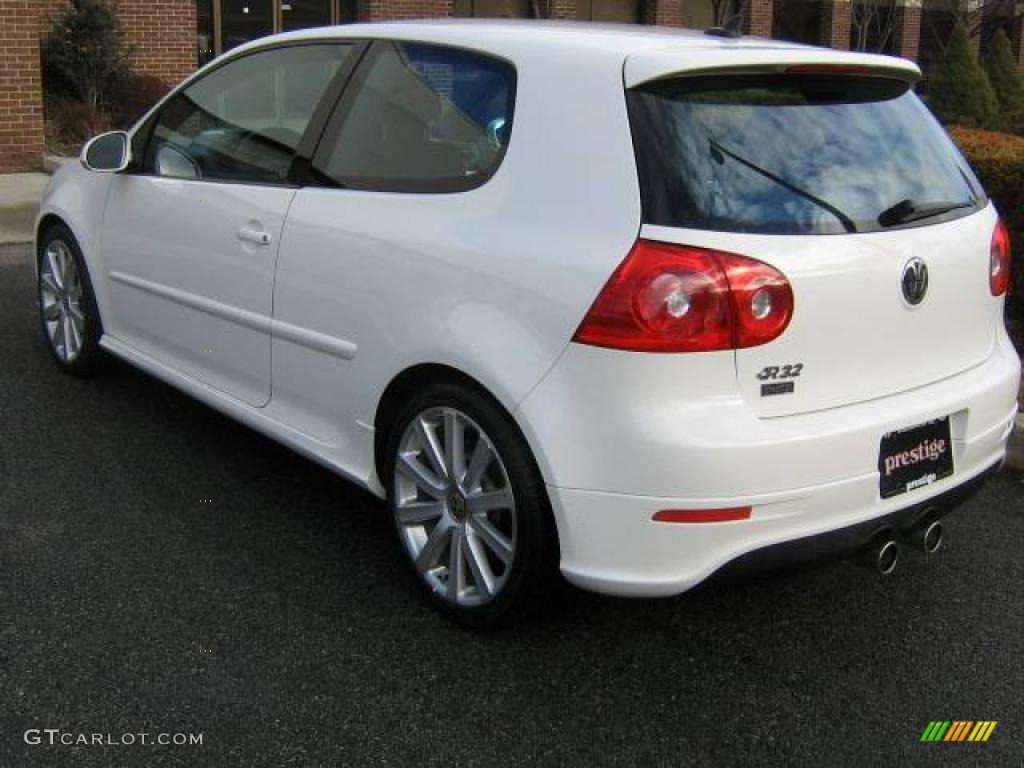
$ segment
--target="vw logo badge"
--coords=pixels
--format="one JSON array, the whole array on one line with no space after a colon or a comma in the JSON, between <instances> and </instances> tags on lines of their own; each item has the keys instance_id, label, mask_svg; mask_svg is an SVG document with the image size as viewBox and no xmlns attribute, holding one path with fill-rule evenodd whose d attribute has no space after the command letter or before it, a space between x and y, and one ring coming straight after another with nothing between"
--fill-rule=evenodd
<instances>
[{"instance_id":1,"label":"vw logo badge","mask_svg":"<svg viewBox=\"0 0 1024 768\"><path fill-rule=\"evenodd\" d=\"M928 287L928 268L923 260L915 257L908 262L904 268L901 283L903 296L907 303L913 306L920 304L925 297Z\"/></svg>"}]
</instances>

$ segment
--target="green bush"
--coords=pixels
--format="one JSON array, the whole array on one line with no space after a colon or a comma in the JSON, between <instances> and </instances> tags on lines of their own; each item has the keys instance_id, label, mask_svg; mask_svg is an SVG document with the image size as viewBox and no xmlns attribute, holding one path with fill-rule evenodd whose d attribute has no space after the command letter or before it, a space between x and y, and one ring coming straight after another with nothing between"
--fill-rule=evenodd
<instances>
[{"instance_id":1,"label":"green bush","mask_svg":"<svg viewBox=\"0 0 1024 768\"><path fill-rule=\"evenodd\" d=\"M147 111L169 92L170 88L164 81L153 75L145 75L133 74L128 79L117 96L116 103L109 109L112 125L119 129L127 130Z\"/></svg>"},{"instance_id":2,"label":"green bush","mask_svg":"<svg viewBox=\"0 0 1024 768\"><path fill-rule=\"evenodd\" d=\"M126 42L124 30L113 6L106 0L73 0L43 40L41 47L43 89L47 96L85 103L94 109L109 105L131 74L131 50Z\"/></svg>"},{"instance_id":3,"label":"green bush","mask_svg":"<svg viewBox=\"0 0 1024 768\"><path fill-rule=\"evenodd\" d=\"M992 47L985 61L985 69L998 101L1002 115L1002 128L1016 134L1024 134L1024 80L1016 65L1009 40L1003 30L999 29L993 38Z\"/></svg>"},{"instance_id":4,"label":"green bush","mask_svg":"<svg viewBox=\"0 0 1024 768\"><path fill-rule=\"evenodd\" d=\"M952 32L945 54L928 83L928 104L944 124L993 129L1000 127L999 104L993 89L972 45L967 28L958 22Z\"/></svg>"},{"instance_id":5,"label":"green bush","mask_svg":"<svg viewBox=\"0 0 1024 768\"><path fill-rule=\"evenodd\" d=\"M1013 253L1013 281L1011 291L1017 303L1024 301L1024 138L1003 133L955 127L950 130L951 135L976 172L1009 228Z\"/></svg>"}]
</instances>

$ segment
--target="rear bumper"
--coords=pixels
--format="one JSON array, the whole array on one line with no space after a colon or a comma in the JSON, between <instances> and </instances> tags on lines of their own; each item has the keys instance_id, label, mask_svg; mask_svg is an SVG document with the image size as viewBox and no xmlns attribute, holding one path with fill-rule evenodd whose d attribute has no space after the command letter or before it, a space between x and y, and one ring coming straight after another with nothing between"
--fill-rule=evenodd
<instances>
[{"instance_id":1,"label":"rear bumper","mask_svg":"<svg viewBox=\"0 0 1024 768\"><path fill-rule=\"evenodd\" d=\"M1002 332L993 353L985 363L949 379L905 393L842 408L791 417L759 420L740 399L712 395L698 398L680 372L641 370L662 365L666 356L636 356L627 367L610 352L575 346L520 408L521 421L544 471L559 533L563 574L574 584L600 592L631 596L673 595L689 589L736 559L773 547L769 560L799 559L815 538L841 530L836 550L858 546L863 535L890 524L900 530L913 524L925 506L954 499L955 492L1002 462L1015 421L1021 361ZM882 434L949 415L955 468L953 476L890 499L880 499L877 463ZM662 509L704 509L752 506L748 520L687 524L653 522L652 515Z\"/></svg>"},{"instance_id":2,"label":"rear bumper","mask_svg":"<svg viewBox=\"0 0 1024 768\"><path fill-rule=\"evenodd\" d=\"M742 575L828 561L855 553L886 538L897 539L904 537L925 521L939 520L952 512L981 489L986 481L1001 468L1001 462L990 467L977 476L946 492L887 514L849 526L809 537L795 539L751 551L730 561L717 571L714 576Z\"/></svg>"}]
</instances>

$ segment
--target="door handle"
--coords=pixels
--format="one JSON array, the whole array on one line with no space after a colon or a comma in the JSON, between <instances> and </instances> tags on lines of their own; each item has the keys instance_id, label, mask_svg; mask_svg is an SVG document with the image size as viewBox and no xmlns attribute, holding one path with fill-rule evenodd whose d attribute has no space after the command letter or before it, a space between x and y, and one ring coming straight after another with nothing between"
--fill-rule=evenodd
<instances>
[{"instance_id":1,"label":"door handle","mask_svg":"<svg viewBox=\"0 0 1024 768\"><path fill-rule=\"evenodd\" d=\"M237 237L239 240L265 246L271 244L272 240L270 233L252 228L244 226L237 231Z\"/></svg>"}]
</instances>

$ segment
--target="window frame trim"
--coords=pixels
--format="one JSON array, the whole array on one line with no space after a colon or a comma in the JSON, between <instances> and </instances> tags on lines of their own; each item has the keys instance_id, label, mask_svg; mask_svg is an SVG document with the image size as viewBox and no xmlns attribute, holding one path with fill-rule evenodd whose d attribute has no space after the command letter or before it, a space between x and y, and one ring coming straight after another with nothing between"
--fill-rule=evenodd
<instances>
[{"instance_id":1,"label":"window frame trim","mask_svg":"<svg viewBox=\"0 0 1024 768\"><path fill-rule=\"evenodd\" d=\"M310 161L305 184L322 188L384 193L421 195L430 194L456 194L476 190L489 183L502 167L515 131L515 113L518 100L519 72L513 61L501 55L471 47L433 41L398 37L373 39L342 91L323 128ZM502 147L492 168L487 172L472 177L437 179L333 179L321 171L330 147L338 140L342 128L349 120L356 99L360 93L373 66L388 45L407 45L427 46L464 52L491 59L507 65L511 71L509 107L507 121L510 126L508 139Z\"/></svg>"}]
</instances>

